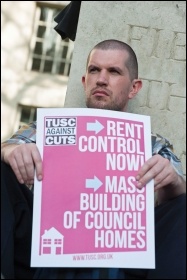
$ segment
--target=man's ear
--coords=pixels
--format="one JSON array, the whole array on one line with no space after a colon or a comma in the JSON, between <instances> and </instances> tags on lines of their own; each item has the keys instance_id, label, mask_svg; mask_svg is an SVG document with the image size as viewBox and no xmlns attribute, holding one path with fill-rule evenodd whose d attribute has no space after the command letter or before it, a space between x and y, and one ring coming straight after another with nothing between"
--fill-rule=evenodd
<instances>
[{"instance_id":1,"label":"man's ear","mask_svg":"<svg viewBox=\"0 0 187 280\"><path fill-rule=\"evenodd\" d=\"M131 99L135 97L142 87L142 80L138 79L134 79L132 82L131 90L130 90L129 94L128 98L129 96L129 99Z\"/></svg>"},{"instance_id":2,"label":"man's ear","mask_svg":"<svg viewBox=\"0 0 187 280\"><path fill-rule=\"evenodd\" d=\"M82 83L85 88L85 76L86 75L82 76Z\"/></svg>"}]
</instances>

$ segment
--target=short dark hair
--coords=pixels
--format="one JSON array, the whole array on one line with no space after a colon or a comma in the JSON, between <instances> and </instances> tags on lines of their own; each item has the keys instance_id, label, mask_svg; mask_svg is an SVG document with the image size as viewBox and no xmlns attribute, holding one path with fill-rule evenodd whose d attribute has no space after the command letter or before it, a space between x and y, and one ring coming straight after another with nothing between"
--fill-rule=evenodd
<instances>
[{"instance_id":1,"label":"short dark hair","mask_svg":"<svg viewBox=\"0 0 187 280\"><path fill-rule=\"evenodd\" d=\"M129 73L131 80L139 78L138 77L138 64L136 55L133 49L127 44L121 41L113 39L110 39L99 42L97 45L96 44L90 52L87 61L87 65L88 65L90 57L91 54L94 49L109 50L124 50L130 55L125 63L125 65L129 71Z\"/></svg>"}]
</instances>

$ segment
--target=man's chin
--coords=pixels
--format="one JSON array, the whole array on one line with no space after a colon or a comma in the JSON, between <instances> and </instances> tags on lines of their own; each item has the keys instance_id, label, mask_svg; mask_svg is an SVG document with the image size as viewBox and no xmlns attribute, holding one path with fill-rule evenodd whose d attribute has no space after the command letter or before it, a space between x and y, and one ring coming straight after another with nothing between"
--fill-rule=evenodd
<instances>
[{"instance_id":1,"label":"man's chin","mask_svg":"<svg viewBox=\"0 0 187 280\"><path fill-rule=\"evenodd\" d=\"M91 101L87 101L86 104L87 108L102 109L108 110L121 111L121 108L120 108L114 104L110 104L106 102L100 101L94 101L96 102Z\"/></svg>"},{"instance_id":2,"label":"man's chin","mask_svg":"<svg viewBox=\"0 0 187 280\"><path fill-rule=\"evenodd\" d=\"M107 106L108 108L108 104L107 100L106 100L102 97L103 98L99 97L95 98L93 95L92 97L87 99L86 102L86 106L89 108L102 109L106 109Z\"/></svg>"},{"instance_id":3,"label":"man's chin","mask_svg":"<svg viewBox=\"0 0 187 280\"><path fill-rule=\"evenodd\" d=\"M108 104L101 102L88 102L86 103L87 107L88 108L103 109L109 109L110 111L110 106L108 106Z\"/></svg>"}]
</instances>

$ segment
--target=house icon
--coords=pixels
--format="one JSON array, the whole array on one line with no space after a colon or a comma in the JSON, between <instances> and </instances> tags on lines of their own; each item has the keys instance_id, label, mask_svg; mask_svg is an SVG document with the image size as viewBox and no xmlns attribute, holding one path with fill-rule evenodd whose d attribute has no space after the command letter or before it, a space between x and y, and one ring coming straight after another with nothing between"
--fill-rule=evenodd
<instances>
[{"instance_id":1,"label":"house icon","mask_svg":"<svg viewBox=\"0 0 187 280\"><path fill-rule=\"evenodd\" d=\"M41 237L42 240L41 245L41 255L47 254L54 255L58 255L63 254L63 248L64 236L58 231L53 227L48 230L45 230L44 234Z\"/></svg>"}]
</instances>

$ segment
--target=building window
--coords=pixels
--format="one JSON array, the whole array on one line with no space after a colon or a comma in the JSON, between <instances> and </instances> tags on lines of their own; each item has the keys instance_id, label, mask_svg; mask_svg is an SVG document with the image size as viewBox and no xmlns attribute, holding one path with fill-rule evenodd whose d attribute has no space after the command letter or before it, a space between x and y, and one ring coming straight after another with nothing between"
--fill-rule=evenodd
<instances>
[{"instance_id":1,"label":"building window","mask_svg":"<svg viewBox=\"0 0 187 280\"><path fill-rule=\"evenodd\" d=\"M60 239L54 239L54 244L62 244L62 240Z\"/></svg>"},{"instance_id":2,"label":"building window","mask_svg":"<svg viewBox=\"0 0 187 280\"><path fill-rule=\"evenodd\" d=\"M43 239L43 244L51 244L51 239L45 239L47 238Z\"/></svg>"},{"instance_id":3,"label":"building window","mask_svg":"<svg viewBox=\"0 0 187 280\"><path fill-rule=\"evenodd\" d=\"M20 116L19 127L20 127L25 124L27 124L33 121L36 121L36 112L37 108L36 107L32 107L28 106L19 105L18 111L20 112Z\"/></svg>"},{"instance_id":4,"label":"building window","mask_svg":"<svg viewBox=\"0 0 187 280\"><path fill-rule=\"evenodd\" d=\"M73 51L74 46L74 42L73 42L67 38L64 40L62 40L59 34L54 30L54 26L58 24L54 22L54 17L62 10L60 9L43 6L38 6L37 4L36 8L36 12L34 22L34 30L31 41L31 48L29 60L28 65L28 69L32 71L36 71L42 73L61 74L59 75L69 76L70 69Z\"/></svg>"}]
</instances>

